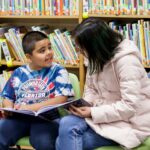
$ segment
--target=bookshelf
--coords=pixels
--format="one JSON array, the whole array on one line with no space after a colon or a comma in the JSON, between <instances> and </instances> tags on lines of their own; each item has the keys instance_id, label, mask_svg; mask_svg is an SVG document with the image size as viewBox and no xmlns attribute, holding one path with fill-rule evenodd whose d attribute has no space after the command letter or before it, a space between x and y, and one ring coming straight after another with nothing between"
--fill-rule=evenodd
<instances>
[{"instance_id":1,"label":"bookshelf","mask_svg":"<svg viewBox=\"0 0 150 150\"><path fill-rule=\"evenodd\" d=\"M138 15L134 14L126 14L112 13L112 10L110 14L109 15L108 11L103 10L108 8L101 5L105 5L109 4L109 6L111 1L115 2L114 3L114 10L115 12L117 8L115 6L115 5L118 1L119 4L119 0L110 0L106 1L105 0L106 4L102 4L103 1L81 0L76 0L79 2L78 7L79 11L78 15L70 15L72 16L66 15L68 16L62 15L42 15L25 15L27 14L19 15L0 15L0 24L25 25L31 25L44 24L48 24L52 26L55 28L68 27L66 28L71 29L73 28L79 23L83 20L84 13L85 13L89 14L86 16L91 17L98 17L108 22L111 21L118 21L123 23L124 24L129 23L140 20L141 19L150 21L150 10L148 10L148 13L144 14L144 13L139 15L140 11L136 11ZM81 95L83 92L85 76L85 72L83 56L81 55L80 54L79 59L80 60L78 65L64 65L67 69L77 73L78 76L80 81ZM23 64L23 63L17 61L13 61L13 65L15 66L19 66ZM6 61L2 59L1 64L2 65L6 65ZM99 7L94 7L95 4L98 5L97 1L101 2ZM120 7L121 7L126 10L126 5L121 5L120 3ZM150 65L144 65L146 69L150 69ZM102 11L98 11L94 12L96 8L101 9L102 7ZM90 5L92 1L94 4L92 4L92 8L89 8L90 6L87 4L90 3ZM148 5L143 6L148 8L150 4L148 2ZM90 9L93 11L92 12L88 10ZM102 12L103 11L104 11L104 15ZM105 13L106 11L107 13L106 15ZM111 11L110 7L109 8Z\"/></svg>"},{"instance_id":2,"label":"bookshelf","mask_svg":"<svg viewBox=\"0 0 150 150\"><path fill-rule=\"evenodd\" d=\"M75 26L83 20L83 16L82 15L84 12L84 6L85 8L83 1L86 2L90 0L78 0L79 2L79 15L73 16L49 16L43 15L37 16L23 15L17 16L15 15L11 16L7 15L0 15L0 24L10 24L23 25L25 24L30 25L34 25L43 23L52 25L56 28L58 28L62 26L69 28L73 28ZM150 21L150 12L149 15L137 15L133 14L129 15L125 14L127 15L104 14L96 13L88 13L88 16L91 17L98 17L108 22L111 21L119 21L123 23L124 24L136 21L140 19L142 19ZM79 61L80 60L78 65L65 65L65 66L67 69L77 73L79 77L80 82L81 94L83 93L84 84L85 76L85 72L83 56L81 54L79 57ZM18 61L13 61L13 66L19 66L24 64ZM6 61L2 59L1 64L2 65L6 66ZM147 69L150 69L150 66L145 65L143 66ZM94 2L101 1L103 0L95 0L97 1L92 1ZM111 0L114 1L114 2L119 0Z\"/></svg>"},{"instance_id":3,"label":"bookshelf","mask_svg":"<svg viewBox=\"0 0 150 150\"><path fill-rule=\"evenodd\" d=\"M138 20L149 21L149 25L150 23L150 15L104 15L92 14L87 15L90 17L96 17L101 18L101 19L106 21L107 22L113 22L111 21L115 22L119 22L119 24L121 24L125 26L126 24L130 24L131 22L131 24L136 22L137 24L138 22ZM150 63L148 64L144 64L143 62L143 65L146 70L150 70ZM150 41L150 33L149 35L149 43ZM145 38L144 36L144 41L146 41ZM148 58L148 62L150 59L150 58ZM145 52L146 54L146 50L145 48ZM137 32L139 32L138 29ZM150 51L150 49L147 50ZM139 48L140 50L140 47Z\"/></svg>"},{"instance_id":4,"label":"bookshelf","mask_svg":"<svg viewBox=\"0 0 150 150\"><path fill-rule=\"evenodd\" d=\"M150 70L150 33L150 2L148 1L140 1L142 0L132 1L128 0L124 1L116 0L96 1L88 0L84 0L83 3L83 14L85 13L86 16L91 17L96 17L106 21L110 26L113 29L118 31L126 37L124 38L130 39L128 40L133 40L138 47L140 51L142 58L143 64L146 70Z\"/></svg>"},{"instance_id":5,"label":"bookshelf","mask_svg":"<svg viewBox=\"0 0 150 150\"><path fill-rule=\"evenodd\" d=\"M78 5L79 10L79 14L78 15L64 16L65 15L61 16L51 15L53 16L43 15L6 15L0 14L0 24L5 26L6 25L18 25L16 26L25 25L30 26L34 25L43 24L47 24L53 27L53 29L58 28L66 27L68 29L73 29L76 25L82 21L82 1L80 1ZM84 62L83 57L80 53L79 58L79 63L76 65L72 65L66 64L68 65L62 65L70 72L72 72L78 75L80 83L81 95L82 95L84 87L85 73ZM17 61L15 60L12 63L14 68L24 64L23 62ZM2 59L0 63L1 65L6 66L7 64L5 60L6 59Z\"/></svg>"},{"instance_id":6,"label":"bookshelf","mask_svg":"<svg viewBox=\"0 0 150 150\"><path fill-rule=\"evenodd\" d=\"M121 18L126 19L150 19L150 15L104 15L92 14L87 15L90 17L98 17L106 19L108 18L113 19L123 19Z\"/></svg>"}]
</instances>

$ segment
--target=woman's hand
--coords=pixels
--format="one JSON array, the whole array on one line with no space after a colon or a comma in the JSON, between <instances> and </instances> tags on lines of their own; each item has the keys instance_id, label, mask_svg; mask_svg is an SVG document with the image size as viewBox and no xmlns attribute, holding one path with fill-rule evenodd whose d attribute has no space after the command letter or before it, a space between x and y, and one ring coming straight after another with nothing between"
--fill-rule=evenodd
<instances>
[{"instance_id":1,"label":"woman's hand","mask_svg":"<svg viewBox=\"0 0 150 150\"><path fill-rule=\"evenodd\" d=\"M84 118L90 118L91 116L91 111L90 107L85 106L83 107L76 107L72 105L71 105L69 109L71 113L77 116Z\"/></svg>"}]
</instances>

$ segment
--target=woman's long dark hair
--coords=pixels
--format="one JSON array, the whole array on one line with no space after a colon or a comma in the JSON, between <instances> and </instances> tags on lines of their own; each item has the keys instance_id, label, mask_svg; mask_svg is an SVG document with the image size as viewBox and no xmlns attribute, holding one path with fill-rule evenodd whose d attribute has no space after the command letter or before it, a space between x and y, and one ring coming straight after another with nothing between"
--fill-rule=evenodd
<instances>
[{"instance_id":1,"label":"woman's long dark hair","mask_svg":"<svg viewBox=\"0 0 150 150\"><path fill-rule=\"evenodd\" d=\"M81 53L86 54L88 54L87 55L89 62L90 74L93 74L91 73L102 71L105 64L111 60L117 51L115 48L116 48L123 39L123 36L117 32L111 29L104 21L94 17L90 17L82 21L81 24L77 25L77 26L72 32L72 36L77 44L81 49Z\"/></svg>"}]
</instances>

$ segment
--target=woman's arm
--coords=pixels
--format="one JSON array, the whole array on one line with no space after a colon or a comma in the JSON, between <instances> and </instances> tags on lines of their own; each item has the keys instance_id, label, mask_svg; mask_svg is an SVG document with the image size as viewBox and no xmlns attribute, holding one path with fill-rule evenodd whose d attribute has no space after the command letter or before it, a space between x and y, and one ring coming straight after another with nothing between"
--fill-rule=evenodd
<instances>
[{"instance_id":1,"label":"woman's arm","mask_svg":"<svg viewBox=\"0 0 150 150\"><path fill-rule=\"evenodd\" d=\"M120 88L121 99L111 104L101 105L97 107L92 107L91 110L91 115L94 122L95 123L106 123L113 122L121 120L128 121L136 112L138 107L139 107L142 100L141 97L141 81L145 76L145 71L141 63L137 57L133 55L128 55L118 60L115 66Z\"/></svg>"},{"instance_id":2,"label":"woman's arm","mask_svg":"<svg viewBox=\"0 0 150 150\"><path fill-rule=\"evenodd\" d=\"M93 75L91 76L90 74L89 76L89 71L87 71L86 78L85 87L84 88L83 99L85 100L92 105L96 102L94 101L99 101L100 97L100 95L99 95L93 82L95 82L93 80Z\"/></svg>"}]
</instances>

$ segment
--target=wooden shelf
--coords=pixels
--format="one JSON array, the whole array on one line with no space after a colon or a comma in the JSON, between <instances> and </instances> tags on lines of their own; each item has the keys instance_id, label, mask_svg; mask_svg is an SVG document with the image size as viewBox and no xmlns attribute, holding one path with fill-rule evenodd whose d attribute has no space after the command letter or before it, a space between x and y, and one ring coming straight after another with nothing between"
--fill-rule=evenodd
<instances>
[{"instance_id":1,"label":"wooden shelf","mask_svg":"<svg viewBox=\"0 0 150 150\"><path fill-rule=\"evenodd\" d=\"M13 61L13 66L20 66L24 64L23 62L17 61ZM0 63L2 65L7 65L6 61L5 60L1 60Z\"/></svg>"},{"instance_id":2,"label":"wooden shelf","mask_svg":"<svg viewBox=\"0 0 150 150\"><path fill-rule=\"evenodd\" d=\"M2 26L5 26L5 24L16 25L23 25L30 26L34 25L47 24L51 26L53 30L53 27L60 28L64 26L68 28L66 29L72 30L74 26L75 26L83 20L83 0L80 0L79 3L79 15L73 16L49 16L43 15L39 16L27 15L22 15L18 16L14 15L0 15L0 23L2 23ZM150 19L150 15L108 15L92 14L88 14L89 17L98 17L107 21L116 20L126 23L127 22L131 22L136 21L139 19L143 19L148 20ZM67 65L61 64L65 67L71 70L72 72L72 69L78 69L79 75L80 85L81 91L81 95L82 95L84 87L85 80L85 76L84 59L82 55L80 57L80 61L78 65ZM13 61L13 66L19 66L24 65L24 63L17 61ZM3 65L7 65L5 60L2 60L0 64ZM145 68L150 68L150 66L145 66Z\"/></svg>"},{"instance_id":3,"label":"wooden shelf","mask_svg":"<svg viewBox=\"0 0 150 150\"><path fill-rule=\"evenodd\" d=\"M49 25L57 24L61 25L62 24L66 24L66 26L67 26L74 24L78 24L80 19L80 17L78 16L44 16L46 15L40 16L28 16L30 15L22 16L12 16L6 15L4 16L0 16L0 23L6 24L5 23L9 24L20 25L29 25L46 24L51 24Z\"/></svg>"},{"instance_id":4,"label":"wooden shelf","mask_svg":"<svg viewBox=\"0 0 150 150\"><path fill-rule=\"evenodd\" d=\"M62 65L66 68L79 68L79 64L77 65L68 65L60 64Z\"/></svg>"},{"instance_id":5,"label":"wooden shelf","mask_svg":"<svg viewBox=\"0 0 150 150\"><path fill-rule=\"evenodd\" d=\"M113 19L112 18L116 19L117 18L130 19L150 19L150 15L106 15L92 14L88 14L89 17L98 17L103 18L107 18L111 19L109 18Z\"/></svg>"},{"instance_id":6,"label":"wooden shelf","mask_svg":"<svg viewBox=\"0 0 150 150\"><path fill-rule=\"evenodd\" d=\"M10 15L6 15L4 16L0 16L1 19L79 19L79 16L45 16L47 15L35 16L29 15L23 16L25 15L21 16L17 16L13 15L15 16Z\"/></svg>"},{"instance_id":7,"label":"wooden shelf","mask_svg":"<svg viewBox=\"0 0 150 150\"><path fill-rule=\"evenodd\" d=\"M148 66L144 65L145 70L146 69L150 69L150 66Z\"/></svg>"},{"instance_id":8,"label":"wooden shelf","mask_svg":"<svg viewBox=\"0 0 150 150\"><path fill-rule=\"evenodd\" d=\"M74 29L75 26L83 20L82 15L83 2L84 1L80 0L79 5L79 14L74 16L49 16L43 15L39 16L27 15L12 15L0 15L0 22L2 25L3 26L10 25L24 26L24 25L28 27L35 25L37 25L46 24L50 26L53 31L54 26L56 28L60 28L64 27L70 30ZM76 74L79 78L80 84L80 92L82 96L84 85L85 76L83 56L80 56L80 60L78 64L76 65L66 65L62 64L66 69L71 71ZM19 61L13 61L13 66L20 66L25 64ZM7 65L6 61L4 60L3 59L0 63L0 65Z\"/></svg>"},{"instance_id":9,"label":"wooden shelf","mask_svg":"<svg viewBox=\"0 0 150 150\"><path fill-rule=\"evenodd\" d=\"M0 16L1 19L44 19L42 20L49 19L79 19L79 16L45 16L47 15L35 16L30 15L22 16L17 16L13 15L15 16L9 15L11 16L7 15L4 15L6 16ZM88 14L89 17L93 17L108 18L114 18L114 19L118 18L122 18L126 19L124 18L143 19L150 19L150 15L108 15L92 14Z\"/></svg>"},{"instance_id":10,"label":"wooden shelf","mask_svg":"<svg viewBox=\"0 0 150 150\"><path fill-rule=\"evenodd\" d=\"M75 69L75 68L79 69L79 64L75 65L69 65L71 64L64 65L66 64L60 64L62 65L66 68L70 69L69 68ZM18 61L14 60L16 61L13 61L13 66L20 66L25 64L25 63ZM7 65L6 61L4 60L5 59L1 60L0 64L3 65Z\"/></svg>"},{"instance_id":11,"label":"wooden shelf","mask_svg":"<svg viewBox=\"0 0 150 150\"><path fill-rule=\"evenodd\" d=\"M31 146L21 146L21 149L24 150L36 150ZM12 146L9 148L16 150L17 148L17 146Z\"/></svg>"}]
</instances>

